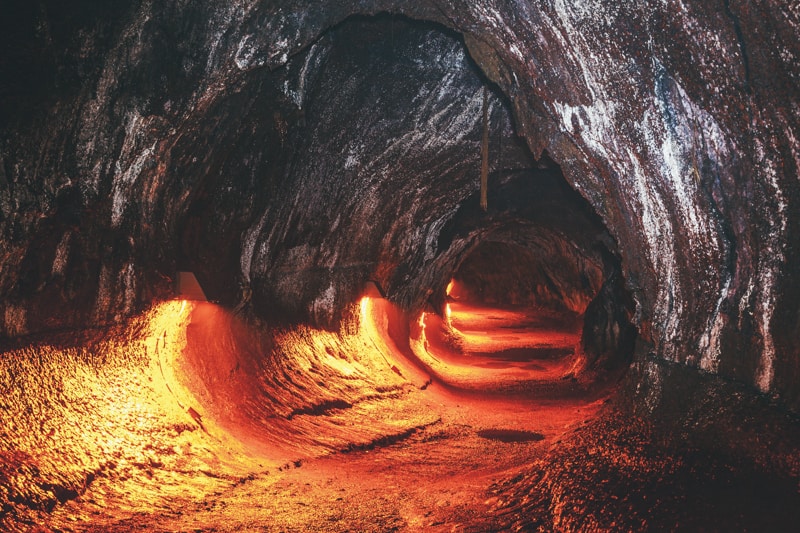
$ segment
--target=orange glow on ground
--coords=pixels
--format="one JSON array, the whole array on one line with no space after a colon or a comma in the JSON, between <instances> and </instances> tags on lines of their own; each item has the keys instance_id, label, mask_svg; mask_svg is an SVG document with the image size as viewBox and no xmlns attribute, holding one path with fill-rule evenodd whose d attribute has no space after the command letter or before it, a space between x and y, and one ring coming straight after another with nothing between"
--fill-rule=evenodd
<instances>
[{"instance_id":1,"label":"orange glow on ground","mask_svg":"<svg viewBox=\"0 0 800 533\"><path fill-rule=\"evenodd\" d=\"M112 504L119 516L150 509L174 498L198 498L225 485L224 476L248 470L230 467L236 463L224 449L211 450L215 443L198 426L190 411L191 399L174 379L173 362L180 354L185 342L184 332L190 306L185 302L174 301L161 304L133 323L130 329L114 328L102 338L92 339L80 346L40 344L2 355L2 383L14 383L3 399L9 413L14 413L15 422L0 435L0 450L15 450L24 460L6 486L14 499L33 502L46 509L71 494L78 494L91 487L92 503L79 510L70 510L73 503L57 507L52 519L58 521L60 516L70 516L72 522L88 520L93 510ZM224 477L198 476L194 473L215 469ZM13 379L6 372L15 372Z\"/></svg>"},{"instance_id":2,"label":"orange glow on ground","mask_svg":"<svg viewBox=\"0 0 800 533\"><path fill-rule=\"evenodd\" d=\"M444 368L430 364L448 357L480 357L445 353L435 315L421 314L418 338L410 343L399 311L382 298L363 298L356 319L335 333L303 326L271 333L252 328L215 304L183 301L162 302L127 326L104 331L77 346L65 344L37 345L2 354L0 365L5 408L0 437L0 498L31 503L14 507L11 518L66 531L208 530L303 529L312 524L329 531L391 529L396 520L412 529L442 530L461 505L468 505L470 517L486 516L485 489L499 473L524 465L541 448L538 435L550 440L598 411L599 403L578 399L552 405L513 391L506 396L476 395L475 383L504 388L519 382L519 376L488 366L463 365L472 381L461 383L455 362ZM522 444L499 444L478 434L502 434L503 428L528 431L537 438ZM468 335L479 335L462 308L453 303L452 318ZM388 518L385 506L406 502ZM27 526L12 527L0 522L8 531L28 531ZM493 349L512 340L497 338ZM298 499L314 503L309 507L297 506ZM436 503L447 496L454 504Z\"/></svg>"},{"instance_id":3,"label":"orange glow on ground","mask_svg":"<svg viewBox=\"0 0 800 533\"><path fill-rule=\"evenodd\" d=\"M488 354L497 354L514 350L523 353L526 349L533 358L545 351L560 350L564 352L575 350L580 341L580 324L576 322L561 323L528 309L515 309L485 308L458 302L447 304L447 316L462 337L464 352L471 355Z\"/></svg>"},{"instance_id":4,"label":"orange glow on ground","mask_svg":"<svg viewBox=\"0 0 800 533\"><path fill-rule=\"evenodd\" d=\"M411 343L415 353L426 368L449 385L466 389L506 388L511 384L522 386L559 383L564 376L573 374L582 365L577 349L580 338L579 323L557 324L529 309L516 310L478 307L458 302L451 302L446 305L444 321L433 315L420 316L421 336Z\"/></svg>"}]
</instances>

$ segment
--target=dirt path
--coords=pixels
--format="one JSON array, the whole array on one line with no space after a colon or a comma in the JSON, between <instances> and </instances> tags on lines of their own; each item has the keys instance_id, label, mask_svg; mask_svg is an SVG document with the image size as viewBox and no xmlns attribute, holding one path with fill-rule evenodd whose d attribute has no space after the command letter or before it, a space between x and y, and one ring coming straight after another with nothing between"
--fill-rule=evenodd
<instances>
[{"instance_id":1,"label":"dirt path","mask_svg":"<svg viewBox=\"0 0 800 533\"><path fill-rule=\"evenodd\" d=\"M420 408L435 410L441 421L415 433L400 442L288 464L286 468L252 473L199 499L174 498L160 509L117 514L119 507L112 501L105 501L107 507L93 509L94 526L74 524L82 531L332 531L499 531L506 525L493 517L490 510L495 501L488 492L492 484L513 476L555 444L563 433L595 417L601 402L576 402L552 404L530 400L484 401L458 396L444 391L430 390ZM60 523L59 528L69 528L69 523ZM82 505L72 504L77 512Z\"/></svg>"},{"instance_id":2,"label":"dirt path","mask_svg":"<svg viewBox=\"0 0 800 533\"><path fill-rule=\"evenodd\" d=\"M289 461L279 467L249 459L232 469L229 457L215 468L212 461L201 471L169 472L155 468L151 475L132 480L99 479L85 494L57 509L50 525L62 531L491 531L506 527L489 510L498 503L488 490L495 483L513 476L557 444L562 435L594 418L603 403L603 395L582 395L576 388L569 397L553 398L540 394L546 385L563 387L564 359L538 350L571 347L575 341L574 331L559 331L528 313L456 307L451 318L468 342L466 353L445 353L447 347L439 342L428 343L437 358L450 361L438 370L447 375L400 398L375 400L370 416L380 417L382 412L404 410L406 418L430 421L421 426L336 453ZM156 494L147 506L130 501L140 494ZM338 425L359 424L351 409ZM334 411L314 415L328 423L338 414ZM429 316L427 331L443 327ZM168 485L178 490L182 482L188 489L159 492ZM302 423L315 424L309 416ZM216 453L211 445L206 451Z\"/></svg>"}]
</instances>

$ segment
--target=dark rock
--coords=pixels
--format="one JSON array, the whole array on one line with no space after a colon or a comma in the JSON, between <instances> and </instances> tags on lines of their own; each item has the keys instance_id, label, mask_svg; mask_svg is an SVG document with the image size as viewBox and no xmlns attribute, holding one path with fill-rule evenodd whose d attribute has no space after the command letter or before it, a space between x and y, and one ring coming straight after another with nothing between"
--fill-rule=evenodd
<instances>
[{"instance_id":1,"label":"dark rock","mask_svg":"<svg viewBox=\"0 0 800 533\"><path fill-rule=\"evenodd\" d=\"M701 2L635 4L525 1L513 3L337 1L322 7L305 2L244 4L83 2L68 9L44 0L5 13L0 71L0 331L7 336L115 321L170 295L171 279L178 270L193 270L211 298L233 307L243 286L252 290L251 310L262 316L334 327L368 278L379 282L390 298L413 311L438 298L459 260L489 230L509 229L496 197L509 173L532 171L545 150L608 230L606 248L619 256L622 276L635 304L633 324L658 357L745 382L799 406L800 346L795 340L800 317L800 183L798 177L800 25L789 4L779 2L706 4ZM481 96L490 83L490 214L470 225L453 219L477 201Z\"/></svg>"}]
</instances>

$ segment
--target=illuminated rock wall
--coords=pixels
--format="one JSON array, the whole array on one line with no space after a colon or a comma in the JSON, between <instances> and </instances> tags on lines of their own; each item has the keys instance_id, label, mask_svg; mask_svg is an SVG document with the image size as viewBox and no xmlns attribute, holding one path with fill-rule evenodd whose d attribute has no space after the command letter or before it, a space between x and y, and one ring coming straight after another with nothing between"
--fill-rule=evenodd
<instances>
[{"instance_id":1,"label":"illuminated rock wall","mask_svg":"<svg viewBox=\"0 0 800 533\"><path fill-rule=\"evenodd\" d=\"M446 224L477 192L483 83L454 36L385 16L376 28L361 20L320 35L350 15L389 11L439 23L462 35L470 56L499 89L490 99L494 183L507 171L532 169L497 95L509 100L514 124L536 157L545 149L574 188L591 204L616 242L626 283L634 298L643 354L740 379L797 405L800 350L795 340L800 313L798 145L799 14L786 2L647 2L628 7L608 1L505 2L338 2L325 4L241 2L227 5L142 2L129 7L79 5L69 12L42 3L5 16L3 78L0 154L0 323L6 336L102 322L129 315L153 299L167 295L176 269L193 268L212 297L233 306L251 288L255 312L331 326L356 296L365 277L377 278L393 299L411 310L425 305L427 287L440 292L468 241L438 245ZM643 371L640 379L660 380Z\"/></svg>"}]
</instances>

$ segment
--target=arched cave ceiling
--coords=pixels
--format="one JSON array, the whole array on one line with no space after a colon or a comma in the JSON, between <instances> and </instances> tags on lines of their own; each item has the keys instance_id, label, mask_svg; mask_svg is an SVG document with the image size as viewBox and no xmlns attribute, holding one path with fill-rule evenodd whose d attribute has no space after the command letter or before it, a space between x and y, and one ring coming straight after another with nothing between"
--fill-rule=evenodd
<instances>
[{"instance_id":1,"label":"arched cave ceiling","mask_svg":"<svg viewBox=\"0 0 800 533\"><path fill-rule=\"evenodd\" d=\"M4 35L11 53L3 60L2 127L0 134L0 329L7 336L108 321L131 314L155 298L168 297L174 271L191 267L219 300L234 306L240 284L251 287L256 310L330 326L356 298L364 279L379 279L390 297L411 310L425 305L426 288L444 284L456 261L438 246L443 229L459 209L477 202L483 75L490 81L491 139L506 152L491 167L494 188L518 171L535 180L538 159L545 151L560 167L568 183L594 208L610 237L597 237L619 256L641 338L638 379L658 382L655 360L672 361L742 380L797 405L800 355L795 333L800 324L800 202L799 163L800 12L788 2L644 2L629 6L606 2L520 0L513 2L255 2L142 2L98 7L82 2L69 12L48 1L21 8ZM443 26L418 25L384 16L381 24L349 16L391 13ZM26 38L25 22L47 20ZM514 140L518 133L535 158Z\"/></svg>"}]
</instances>

